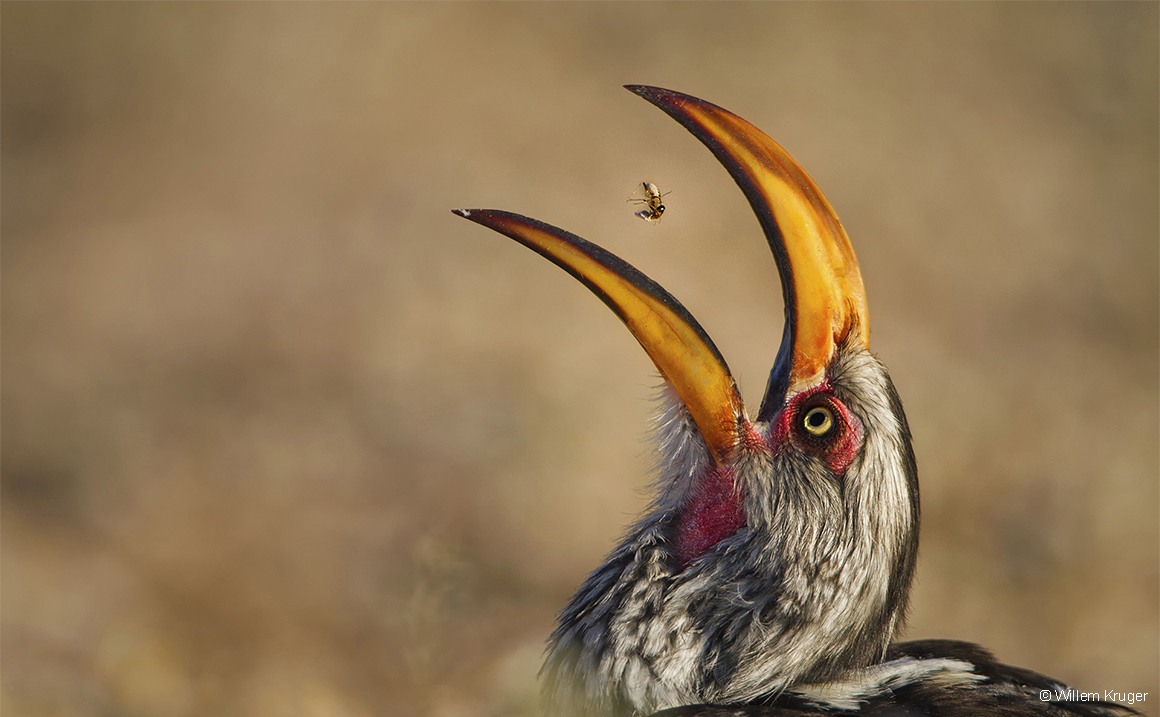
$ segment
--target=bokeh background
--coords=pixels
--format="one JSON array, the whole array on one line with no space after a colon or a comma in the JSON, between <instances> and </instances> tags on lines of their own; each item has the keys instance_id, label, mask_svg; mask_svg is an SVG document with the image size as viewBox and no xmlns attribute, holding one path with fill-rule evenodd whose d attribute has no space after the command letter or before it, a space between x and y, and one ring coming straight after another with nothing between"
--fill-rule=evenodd
<instances>
[{"instance_id":1,"label":"bokeh background","mask_svg":"<svg viewBox=\"0 0 1160 717\"><path fill-rule=\"evenodd\" d=\"M922 548L908 637L952 637L983 642L1002 658L1092 690L1149 691L1144 712L1157 715L1158 673L1158 304L1158 6L1154 3L915 4L3 4L2 18L2 680L0 708L6 716L365 715L498 716L536 713L536 670L553 615L646 501L654 369L619 322L575 281L517 244L451 215L453 206L504 207L563 226L620 254L675 293L715 338L751 401L760 394L781 333L780 291L772 260L743 198L705 149L663 114L619 87L626 82L665 85L719 103L757 124L793 152L829 195L857 246L870 299L874 349L893 372L914 429L923 489ZM647 226L624 201L643 179L672 191L663 223Z\"/></svg>"}]
</instances>

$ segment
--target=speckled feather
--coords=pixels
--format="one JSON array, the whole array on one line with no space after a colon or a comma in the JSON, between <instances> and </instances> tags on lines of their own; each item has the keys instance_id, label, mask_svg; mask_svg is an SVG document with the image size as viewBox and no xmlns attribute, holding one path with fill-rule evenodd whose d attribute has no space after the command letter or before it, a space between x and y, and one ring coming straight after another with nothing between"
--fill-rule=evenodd
<instances>
[{"instance_id":1,"label":"speckled feather","mask_svg":"<svg viewBox=\"0 0 1160 717\"><path fill-rule=\"evenodd\" d=\"M982 715L997 717L1113 717L1140 714L1131 708L1108 702L1042 700L1044 690L1054 697L1067 692L1067 685L1034 672L1000 663L986 650L971 643L946 640L923 640L892 645L883 664L849 674L833 683L787 692L774 700L732 705L688 705L655 713L652 717L818 717L826 715L889 717L978 717Z\"/></svg>"},{"instance_id":2,"label":"speckled feather","mask_svg":"<svg viewBox=\"0 0 1160 717\"><path fill-rule=\"evenodd\" d=\"M744 498L746 525L682 568L674 553L676 525L697 480L712 468L712 461L689 415L670 388L662 388L657 428L659 491L653 505L602 565L586 579L559 618L543 673L548 714L641 714L694 702L740 702L772 697L801 682L818 682L882 660L895 627L902 621L917 548L918 494L910 437L897 395L883 366L861 347L848 344L838 352L827 375L834 393L864 425L863 444L844 476L836 476L819 460L786 441L771 448L741 447L731 465Z\"/></svg>"}]
</instances>

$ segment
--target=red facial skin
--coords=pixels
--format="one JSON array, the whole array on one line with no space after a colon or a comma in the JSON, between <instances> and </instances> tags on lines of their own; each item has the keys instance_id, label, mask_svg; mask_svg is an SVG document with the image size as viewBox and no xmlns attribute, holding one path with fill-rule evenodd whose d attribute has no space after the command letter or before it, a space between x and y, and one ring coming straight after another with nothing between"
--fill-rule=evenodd
<instances>
[{"instance_id":1,"label":"red facial skin","mask_svg":"<svg viewBox=\"0 0 1160 717\"><path fill-rule=\"evenodd\" d=\"M788 440L805 453L818 457L835 476L843 476L862 445L863 433L861 422L833 394L827 380L818 386L799 393L792 398L771 425L770 443L777 448ZM803 435L801 428L804 412L818 405L824 405L831 410L838 425L834 428L835 434L816 444Z\"/></svg>"},{"instance_id":2,"label":"red facial skin","mask_svg":"<svg viewBox=\"0 0 1160 717\"><path fill-rule=\"evenodd\" d=\"M843 476L862 445L863 431L861 423L833 394L827 381L792 398L771 425L767 436L762 436L749 424L741 439L747 446L776 452L788 443L808 454L817 456L835 476ZM746 524L741 487L737 487L732 469L726 467L713 469L701 477L678 520L675 556L680 570L722 540L729 537ZM801 425L805 412L820 404L829 407L836 423L832 435L814 441L804 434Z\"/></svg>"},{"instance_id":3,"label":"red facial skin","mask_svg":"<svg viewBox=\"0 0 1160 717\"><path fill-rule=\"evenodd\" d=\"M678 519L676 555L681 571L690 562L703 554L719 541L733 534L745 524L745 516L742 504L743 496L735 484L732 470L728 468L715 468L700 478L694 489L694 493Z\"/></svg>"}]
</instances>

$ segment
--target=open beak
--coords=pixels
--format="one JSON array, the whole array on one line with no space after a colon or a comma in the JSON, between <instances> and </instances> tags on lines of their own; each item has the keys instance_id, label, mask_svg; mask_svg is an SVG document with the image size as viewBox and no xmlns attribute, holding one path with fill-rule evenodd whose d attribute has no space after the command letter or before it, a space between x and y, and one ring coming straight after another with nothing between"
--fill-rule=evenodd
<instances>
[{"instance_id":1,"label":"open beak","mask_svg":"<svg viewBox=\"0 0 1160 717\"><path fill-rule=\"evenodd\" d=\"M831 205L803 168L777 143L748 122L719 107L694 97L655 87L631 85L627 88L665 111L705 144L730 173L751 204L775 257L783 289L786 319L780 348L757 419L768 422L788 397L820 383L836 349L851 337L868 349L869 327L865 291L856 258L847 235Z\"/></svg>"},{"instance_id":2,"label":"open beak","mask_svg":"<svg viewBox=\"0 0 1160 717\"><path fill-rule=\"evenodd\" d=\"M868 326L865 295L857 263L846 235L832 208L809 176L778 144L742 119L714 105L686 95L652 87L627 86L632 91L660 107L706 144L733 176L750 201L777 261L785 299L786 321L780 349L758 419L768 421L789 396L821 382L836 349L851 337L868 347ZM728 465L747 418L735 382L720 352L689 312L658 284L613 254L566 231L520 215L495 210L459 209L455 213L509 236L552 261L586 285L620 317L685 404L717 465Z\"/></svg>"}]
</instances>

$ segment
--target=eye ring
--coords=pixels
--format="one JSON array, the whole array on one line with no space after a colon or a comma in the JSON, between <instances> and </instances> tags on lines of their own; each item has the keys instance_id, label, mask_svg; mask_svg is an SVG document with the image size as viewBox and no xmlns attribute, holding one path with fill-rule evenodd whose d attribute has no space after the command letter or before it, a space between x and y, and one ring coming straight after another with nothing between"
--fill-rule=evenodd
<instances>
[{"instance_id":1,"label":"eye ring","mask_svg":"<svg viewBox=\"0 0 1160 717\"><path fill-rule=\"evenodd\" d=\"M802 420L802 426L807 433L815 437L822 437L826 435L833 429L835 422L833 411L829 408L825 406L815 406L807 411Z\"/></svg>"}]
</instances>

